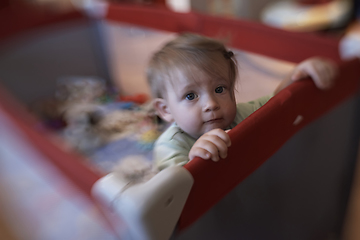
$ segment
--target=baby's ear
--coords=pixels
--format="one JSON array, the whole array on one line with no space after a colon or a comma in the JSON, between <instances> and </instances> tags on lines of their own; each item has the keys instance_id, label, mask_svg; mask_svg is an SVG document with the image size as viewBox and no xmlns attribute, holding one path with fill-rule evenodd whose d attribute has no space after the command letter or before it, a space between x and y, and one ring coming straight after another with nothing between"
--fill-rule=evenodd
<instances>
[{"instance_id":1,"label":"baby's ear","mask_svg":"<svg viewBox=\"0 0 360 240\"><path fill-rule=\"evenodd\" d=\"M155 108L159 116L164 120L168 122L172 122L174 120L172 115L167 104L166 100L161 98L157 98L153 100L154 109Z\"/></svg>"}]
</instances>

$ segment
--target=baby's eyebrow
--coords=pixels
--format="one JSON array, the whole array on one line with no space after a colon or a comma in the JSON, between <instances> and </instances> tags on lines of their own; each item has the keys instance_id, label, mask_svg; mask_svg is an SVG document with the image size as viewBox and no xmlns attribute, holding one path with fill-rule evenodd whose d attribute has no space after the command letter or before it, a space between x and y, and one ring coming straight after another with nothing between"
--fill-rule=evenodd
<instances>
[{"instance_id":1,"label":"baby's eyebrow","mask_svg":"<svg viewBox=\"0 0 360 240\"><path fill-rule=\"evenodd\" d=\"M231 82L230 81L223 78L218 78L220 79L216 79L216 83L217 87L221 85L223 85L227 86L231 85Z\"/></svg>"},{"instance_id":2,"label":"baby's eyebrow","mask_svg":"<svg viewBox=\"0 0 360 240\"><path fill-rule=\"evenodd\" d=\"M231 80L221 77L220 77L216 79L217 81L222 82L229 83L230 81Z\"/></svg>"},{"instance_id":3,"label":"baby's eyebrow","mask_svg":"<svg viewBox=\"0 0 360 240\"><path fill-rule=\"evenodd\" d=\"M178 90L181 92L183 92L192 91L194 88L195 90L196 84L192 83L188 84L187 84L182 87L178 87Z\"/></svg>"}]
</instances>

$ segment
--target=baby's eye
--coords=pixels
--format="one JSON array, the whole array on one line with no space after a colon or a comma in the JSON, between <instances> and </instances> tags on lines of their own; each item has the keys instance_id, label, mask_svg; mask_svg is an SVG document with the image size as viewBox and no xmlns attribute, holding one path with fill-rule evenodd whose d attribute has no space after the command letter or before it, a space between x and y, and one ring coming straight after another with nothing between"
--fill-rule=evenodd
<instances>
[{"instance_id":1,"label":"baby's eye","mask_svg":"<svg viewBox=\"0 0 360 240\"><path fill-rule=\"evenodd\" d=\"M216 88L215 91L217 93L222 93L224 91L224 87L222 86L220 86Z\"/></svg>"},{"instance_id":2,"label":"baby's eye","mask_svg":"<svg viewBox=\"0 0 360 240\"><path fill-rule=\"evenodd\" d=\"M198 96L194 93L189 93L185 96L187 100L193 100Z\"/></svg>"}]
</instances>

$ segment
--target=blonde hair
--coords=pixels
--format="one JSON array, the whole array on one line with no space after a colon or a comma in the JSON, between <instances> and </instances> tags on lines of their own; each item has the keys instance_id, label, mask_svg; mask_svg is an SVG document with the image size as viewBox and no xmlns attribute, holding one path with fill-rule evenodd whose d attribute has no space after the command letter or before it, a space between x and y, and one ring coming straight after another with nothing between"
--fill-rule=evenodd
<instances>
[{"instance_id":1,"label":"blonde hair","mask_svg":"<svg viewBox=\"0 0 360 240\"><path fill-rule=\"evenodd\" d=\"M233 90L237 76L237 64L232 52L227 50L223 43L214 39L205 37L200 35L186 33L179 36L175 39L169 42L153 55L149 63L147 71L147 78L154 98L164 98L165 86L167 81L174 82L176 71L185 71L187 75L193 74L194 67L210 76L214 76L218 78L222 78L229 79L231 86L231 90ZM224 66L228 66L228 73L225 73Z\"/></svg>"}]
</instances>

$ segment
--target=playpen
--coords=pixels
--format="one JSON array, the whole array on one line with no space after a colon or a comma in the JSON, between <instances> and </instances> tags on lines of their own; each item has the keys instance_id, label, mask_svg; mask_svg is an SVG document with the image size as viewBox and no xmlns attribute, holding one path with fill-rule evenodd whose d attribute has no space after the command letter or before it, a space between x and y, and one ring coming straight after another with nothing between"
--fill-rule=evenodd
<instances>
[{"instance_id":1,"label":"playpen","mask_svg":"<svg viewBox=\"0 0 360 240\"><path fill-rule=\"evenodd\" d=\"M286 32L256 23L192 13L175 13L161 7L110 4L101 6L102 14L93 14L89 17L79 12L59 14L27 9L1 9L0 21L10 23L0 31L0 75L2 87L0 96L1 188L10 193L0 199L9 222L20 238L31 239L180 239L328 239L340 235L352 180L359 138L359 105L358 90L360 64L358 59L342 60L339 54L339 39L312 34ZM38 125L38 121L26 111L26 104L53 92L56 78L63 75L89 75L101 77L109 82L119 77L120 92L134 94L131 84L139 86L137 77L129 81L127 77L140 71L130 72L126 64L138 53L135 49L146 50L170 38L171 34L185 31L195 32L209 36L226 38L229 44L252 65L253 55L259 62L270 61L266 74L272 74L277 63L288 70L293 64L312 56L330 57L340 65L340 74L334 87L328 91L319 91L310 80L294 83L279 93L265 105L229 132L233 144L226 159L217 163L196 158L183 167L174 167L161 172L148 182L124 188L125 184L111 174L106 176L81 156L65 150L61 140ZM273 90L266 82L259 82L259 95ZM124 47L116 56L115 45ZM156 41L155 45L148 43L151 39ZM253 68L262 70L261 64ZM147 91L146 86L139 91Z\"/></svg>"}]
</instances>

